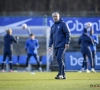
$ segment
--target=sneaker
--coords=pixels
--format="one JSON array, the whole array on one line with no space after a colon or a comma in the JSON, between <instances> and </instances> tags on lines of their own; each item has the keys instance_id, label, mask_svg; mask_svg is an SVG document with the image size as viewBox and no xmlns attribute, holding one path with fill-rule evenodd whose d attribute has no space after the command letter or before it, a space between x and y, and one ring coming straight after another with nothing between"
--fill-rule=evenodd
<instances>
[{"instance_id":1,"label":"sneaker","mask_svg":"<svg viewBox=\"0 0 100 90\"><path fill-rule=\"evenodd\" d=\"M10 70L10 72L13 72L13 70Z\"/></svg>"},{"instance_id":2,"label":"sneaker","mask_svg":"<svg viewBox=\"0 0 100 90\"><path fill-rule=\"evenodd\" d=\"M64 75L58 75L54 78L57 79L64 79L63 76Z\"/></svg>"},{"instance_id":3,"label":"sneaker","mask_svg":"<svg viewBox=\"0 0 100 90\"><path fill-rule=\"evenodd\" d=\"M64 72L63 77L62 79L66 79L66 76Z\"/></svg>"},{"instance_id":4,"label":"sneaker","mask_svg":"<svg viewBox=\"0 0 100 90\"><path fill-rule=\"evenodd\" d=\"M67 79L65 75L64 75L62 79Z\"/></svg>"},{"instance_id":5,"label":"sneaker","mask_svg":"<svg viewBox=\"0 0 100 90\"><path fill-rule=\"evenodd\" d=\"M91 73L90 72L87 68L86 71L87 73Z\"/></svg>"},{"instance_id":6,"label":"sneaker","mask_svg":"<svg viewBox=\"0 0 100 90\"><path fill-rule=\"evenodd\" d=\"M97 73L96 72L94 68L93 69L92 67L91 72Z\"/></svg>"},{"instance_id":7,"label":"sneaker","mask_svg":"<svg viewBox=\"0 0 100 90\"><path fill-rule=\"evenodd\" d=\"M2 72L5 72L3 69Z\"/></svg>"},{"instance_id":8,"label":"sneaker","mask_svg":"<svg viewBox=\"0 0 100 90\"><path fill-rule=\"evenodd\" d=\"M40 67L39 66L39 71L42 72L42 68Z\"/></svg>"}]
</instances>

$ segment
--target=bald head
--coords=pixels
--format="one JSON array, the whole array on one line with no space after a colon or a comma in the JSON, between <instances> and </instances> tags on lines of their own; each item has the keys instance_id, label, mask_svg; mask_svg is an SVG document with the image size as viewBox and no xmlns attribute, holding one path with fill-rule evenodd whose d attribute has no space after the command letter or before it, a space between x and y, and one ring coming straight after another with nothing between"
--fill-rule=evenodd
<instances>
[{"instance_id":1,"label":"bald head","mask_svg":"<svg viewBox=\"0 0 100 90\"><path fill-rule=\"evenodd\" d=\"M58 12L54 12L53 14L52 12L52 17L54 21L55 22L59 21L60 17L60 14Z\"/></svg>"}]
</instances>

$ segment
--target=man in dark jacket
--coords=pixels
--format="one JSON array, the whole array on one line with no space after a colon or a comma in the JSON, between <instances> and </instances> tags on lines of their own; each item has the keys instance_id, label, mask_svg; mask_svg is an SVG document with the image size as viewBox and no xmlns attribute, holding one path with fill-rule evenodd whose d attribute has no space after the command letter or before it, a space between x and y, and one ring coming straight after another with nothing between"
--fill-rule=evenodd
<instances>
[{"instance_id":1,"label":"man in dark jacket","mask_svg":"<svg viewBox=\"0 0 100 90\"><path fill-rule=\"evenodd\" d=\"M79 39L78 44L81 45L81 52L83 56L84 60L83 59L82 69L81 73L83 70L85 66L86 68L86 72L89 73L91 72L87 69L87 55L90 61L91 69L92 72L95 72L93 62L92 53L90 47L91 44L93 47L94 44L92 39L88 34L88 32L86 28L85 27L82 35L81 35Z\"/></svg>"},{"instance_id":2,"label":"man in dark jacket","mask_svg":"<svg viewBox=\"0 0 100 90\"><path fill-rule=\"evenodd\" d=\"M64 64L63 59L62 59L66 49L69 47L70 39L70 32L67 25L66 24L60 17L59 13L58 12L54 12L52 15L54 22L54 23L51 28L50 37L49 47L49 51L51 51L52 45L53 44L54 49L54 53L57 59L57 60L59 67L58 75L54 78L57 79L61 79L59 78L66 79L65 73L64 70L64 66L65 68Z\"/></svg>"},{"instance_id":3,"label":"man in dark jacket","mask_svg":"<svg viewBox=\"0 0 100 90\"><path fill-rule=\"evenodd\" d=\"M2 72L4 72L4 65L7 55L9 59L10 71L11 73L12 71L12 56L13 46L13 42L17 43L18 41L18 37L14 38L12 35L12 29L10 29L6 30L7 33L4 37L4 52L3 57L2 68Z\"/></svg>"}]
</instances>

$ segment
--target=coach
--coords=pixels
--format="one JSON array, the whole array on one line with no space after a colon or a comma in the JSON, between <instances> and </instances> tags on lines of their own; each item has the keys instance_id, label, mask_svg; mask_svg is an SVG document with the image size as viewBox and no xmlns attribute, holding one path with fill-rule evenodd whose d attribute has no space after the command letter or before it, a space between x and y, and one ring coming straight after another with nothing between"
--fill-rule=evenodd
<instances>
[{"instance_id":1,"label":"coach","mask_svg":"<svg viewBox=\"0 0 100 90\"><path fill-rule=\"evenodd\" d=\"M54 53L57 59L57 60L59 67L58 75L54 78L56 79L61 79L59 78L66 79L65 73L64 70L65 66L63 60L64 59L62 59L66 49L69 47L70 39L70 32L67 25L66 24L60 17L59 13L58 12L54 12L52 15L53 21L54 19L54 24L52 25L50 35L49 50L50 52L52 49L52 44L54 48Z\"/></svg>"}]
</instances>

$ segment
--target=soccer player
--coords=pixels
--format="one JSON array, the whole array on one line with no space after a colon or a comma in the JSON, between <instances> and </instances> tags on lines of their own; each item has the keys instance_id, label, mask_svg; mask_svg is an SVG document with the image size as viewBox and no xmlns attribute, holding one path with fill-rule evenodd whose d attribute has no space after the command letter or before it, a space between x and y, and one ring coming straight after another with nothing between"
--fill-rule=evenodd
<instances>
[{"instance_id":1,"label":"soccer player","mask_svg":"<svg viewBox=\"0 0 100 90\"><path fill-rule=\"evenodd\" d=\"M88 31L85 27L83 33L79 38L78 44L81 45L81 52L83 56L84 60L83 61L81 73L83 70L85 66L86 68L86 72L89 73L91 72L87 69L87 57L88 57L90 61L91 69L92 72L97 72L94 70L94 66L92 57L92 53L90 47L91 44L93 47L94 44L92 38L88 35Z\"/></svg>"},{"instance_id":2,"label":"soccer player","mask_svg":"<svg viewBox=\"0 0 100 90\"><path fill-rule=\"evenodd\" d=\"M92 55L94 67L95 69L95 61L96 49L96 45L99 43L98 36L94 34L94 30L92 28L90 31L90 36L93 40L94 44L93 47L91 44L90 46L92 53Z\"/></svg>"},{"instance_id":3,"label":"soccer player","mask_svg":"<svg viewBox=\"0 0 100 90\"><path fill-rule=\"evenodd\" d=\"M2 68L2 72L4 72L4 65L7 55L9 59L10 71L11 73L12 71L12 56L13 46L13 42L17 43L19 38L20 37L15 37L15 39L12 35L12 29L7 29L6 31L7 33L4 37L4 52L3 57Z\"/></svg>"},{"instance_id":4,"label":"soccer player","mask_svg":"<svg viewBox=\"0 0 100 90\"><path fill-rule=\"evenodd\" d=\"M39 69L39 71L43 71L42 70L41 66L37 57L37 49L39 48L39 44L37 38L36 40L34 34L30 34L30 38L26 41L26 44L25 48L27 52L27 56L26 65L26 70L30 70L28 68L28 63L31 56L33 56L37 62Z\"/></svg>"},{"instance_id":5,"label":"soccer player","mask_svg":"<svg viewBox=\"0 0 100 90\"><path fill-rule=\"evenodd\" d=\"M59 69L57 76L56 75L55 79L62 79L60 78L65 79L66 79L65 71L64 70L65 66L62 58L64 57L65 50L69 47L70 39L70 32L68 27L65 22L61 19L59 13L58 12L54 12L53 14L52 12L52 17L54 21L54 23L51 28L50 37L49 47L49 51L53 50L52 49L52 44L54 48L54 53L56 57L58 63Z\"/></svg>"}]
</instances>

